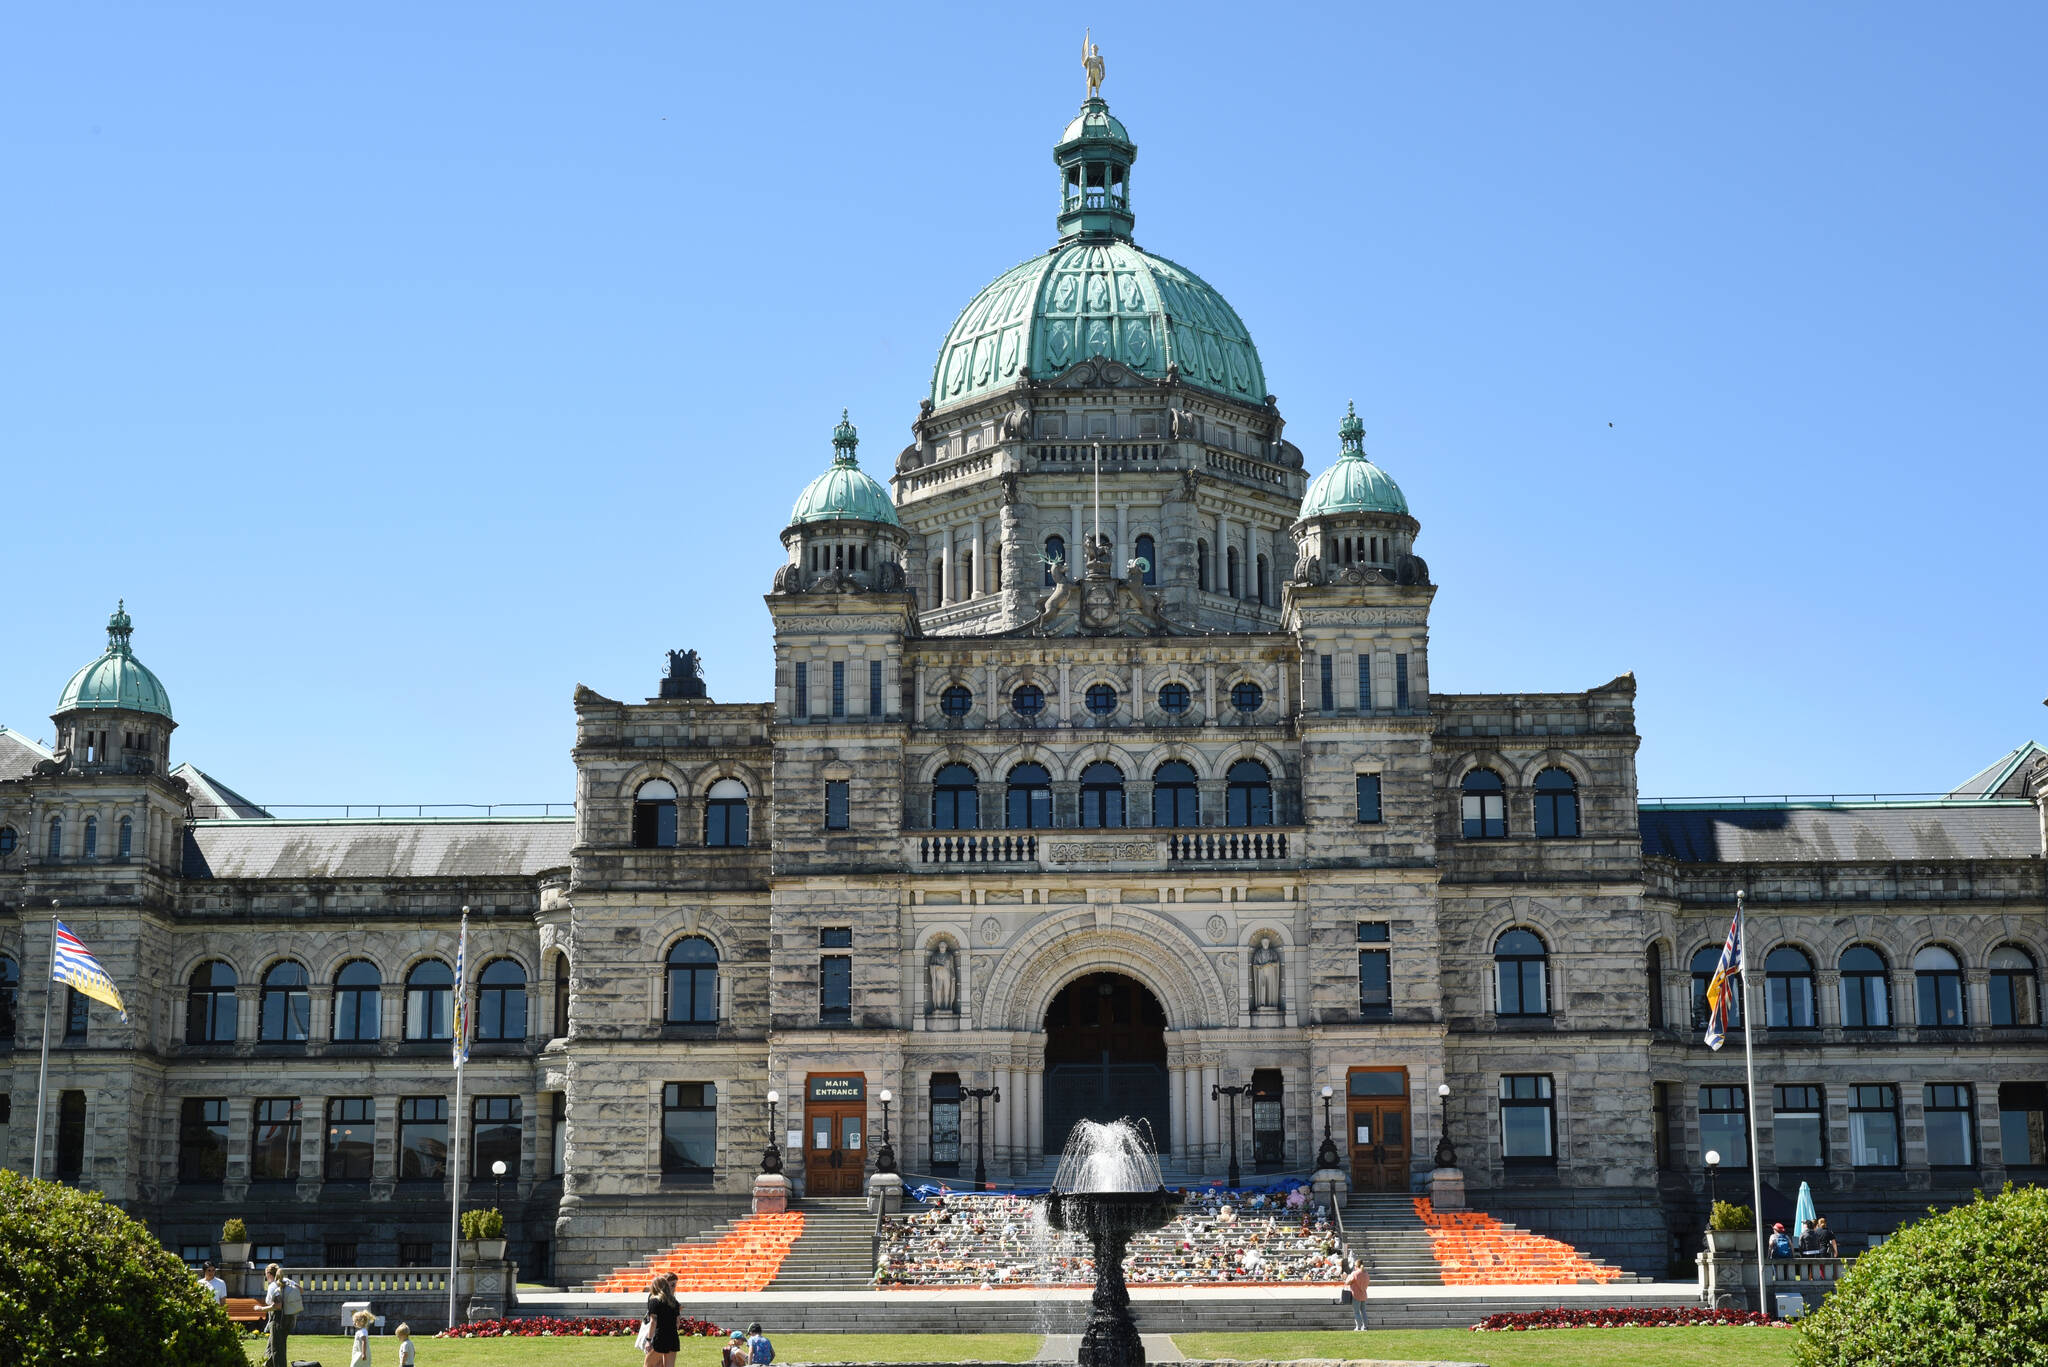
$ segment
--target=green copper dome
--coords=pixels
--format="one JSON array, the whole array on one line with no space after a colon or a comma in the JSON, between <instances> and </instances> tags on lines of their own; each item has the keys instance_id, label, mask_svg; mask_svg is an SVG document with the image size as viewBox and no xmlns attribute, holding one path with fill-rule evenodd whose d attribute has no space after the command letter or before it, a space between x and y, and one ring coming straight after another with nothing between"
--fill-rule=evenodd
<instances>
[{"instance_id":1,"label":"green copper dome","mask_svg":"<svg viewBox=\"0 0 2048 1367\"><path fill-rule=\"evenodd\" d=\"M858 442L857 432L843 409L841 422L833 431L835 453L832 466L806 486L793 505L790 525L833 520L858 520L901 526L888 492L859 468L855 452Z\"/></svg>"},{"instance_id":2,"label":"green copper dome","mask_svg":"<svg viewBox=\"0 0 2048 1367\"><path fill-rule=\"evenodd\" d=\"M157 676L133 656L129 642L133 626L121 603L108 622L109 642L104 654L75 673L61 695L56 711L60 714L76 710L121 709L173 718L167 692Z\"/></svg>"},{"instance_id":3,"label":"green copper dome","mask_svg":"<svg viewBox=\"0 0 2048 1367\"><path fill-rule=\"evenodd\" d=\"M1045 379L1094 356L1107 357L1148 378L1164 380L1171 365L1185 381L1253 405L1263 405L1268 391L1257 351L1242 320L1222 296L1194 273L1131 242L1131 166L1137 150L1101 98L1092 96L1065 130L1053 156L1061 169L1060 245L1004 273L970 300L943 341L935 367L931 397L934 410L978 399L1027 377Z\"/></svg>"},{"instance_id":4,"label":"green copper dome","mask_svg":"<svg viewBox=\"0 0 2048 1367\"><path fill-rule=\"evenodd\" d=\"M1351 405L1340 428L1341 451L1339 459L1310 483L1299 513L1303 519L1341 513L1370 512L1409 515L1408 505L1396 482L1366 457L1363 447L1364 428Z\"/></svg>"}]
</instances>

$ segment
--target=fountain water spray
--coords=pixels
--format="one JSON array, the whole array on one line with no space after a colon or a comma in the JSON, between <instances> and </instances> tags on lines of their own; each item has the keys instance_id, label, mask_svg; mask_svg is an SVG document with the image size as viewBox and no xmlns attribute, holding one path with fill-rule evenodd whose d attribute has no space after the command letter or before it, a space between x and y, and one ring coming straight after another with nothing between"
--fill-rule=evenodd
<instances>
[{"instance_id":1,"label":"fountain water spray","mask_svg":"<svg viewBox=\"0 0 2048 1367\"><path fill-rule=\"evenodd\" d=\"M1091 1316L1082 1336L1078 1359L1080 1367L1142 1367L1146 1360L1139 1335L1129 1309L1130 1300L1122 1267L1132 1237L1169 1224L1183 1197L1165 1190L1148 1126L1124 1119L1107 1124L1083 1120L1072 1129L1045 1208L1050 1227L1083 1235L1092 1247L1095 1275Z\"/></svg>"}]
</instances>

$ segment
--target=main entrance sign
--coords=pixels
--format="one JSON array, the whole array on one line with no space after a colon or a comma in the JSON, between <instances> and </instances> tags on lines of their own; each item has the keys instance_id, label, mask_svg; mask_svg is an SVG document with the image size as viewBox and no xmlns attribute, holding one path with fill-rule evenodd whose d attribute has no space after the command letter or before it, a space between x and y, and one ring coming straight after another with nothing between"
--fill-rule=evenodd
<instances>
[{"instance_id":1,"label":"main entrance sign","mask_svg":"<svg viewBox=\"0 0 2048 1367\"><path fill-rule=\"evenodd\" d=\"M865 1075L812 1075L807 1079L805 1121L803 1140L805 1194L813 1196L859 1195L863 1191L867 1153Z\"/></svg>"}]
</instances>

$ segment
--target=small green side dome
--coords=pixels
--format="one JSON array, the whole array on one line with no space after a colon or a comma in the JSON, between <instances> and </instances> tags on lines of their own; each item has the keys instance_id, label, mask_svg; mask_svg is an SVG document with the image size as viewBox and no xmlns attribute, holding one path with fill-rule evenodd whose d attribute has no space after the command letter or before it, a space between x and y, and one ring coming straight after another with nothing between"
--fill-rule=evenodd
<instances>
[{"instance_id":1,"label":"small green side dome","mask_svg":"<svg viewBox=\"0 0 2048 1367\"><path fill-rule=\"evenodd\" d=\"M109 646L100 657L77 671L64 689L56 709L58 714L76 710L122 709L173 718L167 692L157 676L133 656L129 642L133 626L122 601L108 623Z\"/></svg>"},{"instance_id":2,"label":"small green side dome","mask_svg":"<svg viewBox=\"0 0 2048 1367\"><path fill-rule=\"evenodd\" d=\"M793 506L790 525L833 520L858 520L901 526L888 492L858 467L855 451L858 443L857 429L848 421L847 411L842 409L842 420L833 433L835 454L832 466L805 486Z\"/></svg>"},{"instance_id":3,"label":"small green side dome","mask_svg":"<svg viewBox=\"0 0 2048 1367\"><path fill-rule=\"evenodd\" d=\"M1300 517L1305 518L1344 513L1369 512L1409 515L1408 505L1396 482L1366 457L1363 448L1364 427L1351 405L1339 430L1342 448L1339 459L1310 483L1302 503Z\"/></svg>"}]
</instances>

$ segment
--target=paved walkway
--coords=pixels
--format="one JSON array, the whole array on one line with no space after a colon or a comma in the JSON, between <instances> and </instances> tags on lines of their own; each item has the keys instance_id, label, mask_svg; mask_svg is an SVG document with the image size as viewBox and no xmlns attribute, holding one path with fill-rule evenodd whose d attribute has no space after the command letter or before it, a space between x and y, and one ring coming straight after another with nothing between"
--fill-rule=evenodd
<instances>
[{"instance_id":1,"label":"paved walkway","mask_svg":"<svg viewBox=\"0 0 2048 1367\"><path fill-rule=\"evenodd\" d=\"M1036 1354L1036 1361L1057 1363L1072 1362L1077 1360L1081 1339L1079 1334L1057 1334L1045 1336ZM1176 1363L1186 1361L1169 1334L1141 1334L1140 1338L1148 1363Z\"/></svg>"}]
</instances>

